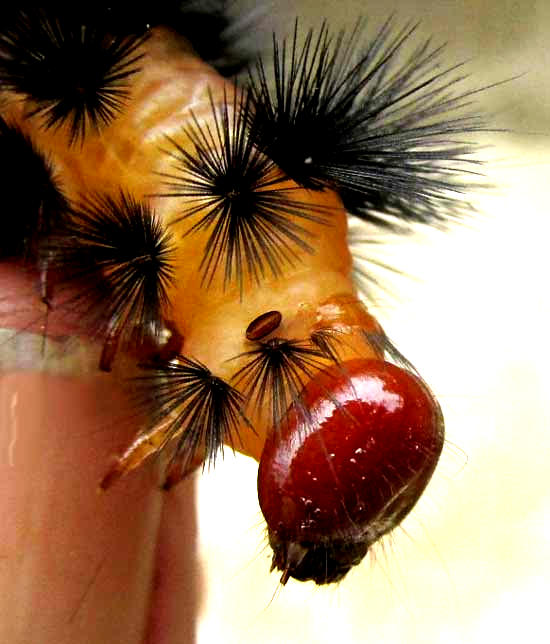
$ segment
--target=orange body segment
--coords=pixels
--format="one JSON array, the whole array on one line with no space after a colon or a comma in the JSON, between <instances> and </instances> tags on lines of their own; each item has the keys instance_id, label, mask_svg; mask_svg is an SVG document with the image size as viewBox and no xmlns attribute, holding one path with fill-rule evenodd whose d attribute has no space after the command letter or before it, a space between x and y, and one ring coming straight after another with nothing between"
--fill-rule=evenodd
<instances>
[{"instance_id":1,"label":"orange body segment","mask_svg":"<svg viewBox=\"0 0 550 644\"><path fill-rule=\"evenodd\" d=\"M3 110L4 117L21 128L52 163L54 173L69 200L75 203L89 195L106 193L116 197L120 190L151 204L156 215L171 234L174 244L174 278L168 294L169 305L164 312L165 317L183 339L182 353L204 363L216 375L229 380L242 365L244 359L237 357L251 348L244 331L251 320L276 306L283 318L276 334L286 338L308 339L315 331L333 328L347 337L341 348L343 358L356 355L358 350L367 357L376 357L376 351L366 346L360 330L380 328L358 299L351 278L351 258L347 242L347 216L339 197L332 191L308 191L285 179L281 187L291 188L293 199L324 214L327 222L299 221L313 241L314 253L302 252L294 265L285 265L283 275L269 275L258 284L248 278L241 291L236 285L223 285L223 271L218 271L209 285L201 284L200 263L208 232L185 235L193 222L182 218L190 206L183 197L166 197L165 175L171 171L170 138L185 149L193 147L183 129L194 121L207 128L214 128L211 100L216 105L233 100L235 87L223 79L166 28L154 28L143 47L144 65L132 80L130 99L126 108L110 125L84 139L81 144L71 145L62 128L44 129L40 116L26 118L29 106L17 96L9 96ZM251 418L256 434L243 424L234 447L258 460L270 426L268 415L260 413ZM129 470L157 449L144 450L141 436L132 455L125 453Z\"/></svg>"}]
</instances>

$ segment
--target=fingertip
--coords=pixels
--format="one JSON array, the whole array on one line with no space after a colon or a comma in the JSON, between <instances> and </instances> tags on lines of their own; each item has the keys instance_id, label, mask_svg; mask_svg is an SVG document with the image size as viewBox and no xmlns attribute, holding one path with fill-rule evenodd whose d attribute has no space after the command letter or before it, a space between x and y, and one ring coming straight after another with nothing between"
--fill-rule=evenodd
<instances>
[{"instance_id":1,"label":"fingertip","mask_svg":"<svg viewBox=\"0 0 550 644\"><path fill-rule=\"evenodd\" d=\"M154 586L146 640L146 644L173 644L178 641L193 644L196 640L196 624L202 601L204 581L197 553L198 549L198 521L195 503L196 493L196 475L192 474L163 495L165 501L163 509L155 562Z\"/></svg>"},{"instance_id":2,"label":"fingertip","mask_svg":"<svg viewBox=\"0 0 550 644\"><path fill-rule=\"evenodd\" d=\"M109 459L137 429L122 386L115 386L102 375L72 376L42 372L16 371L0 374L0 426L3 439L0 454L7 466L0 468L0 484L4 499L4 519L0 525L1 561L0 594L3 598L0 619L0 640L15 643L39 641L103 643L141 642L147 627L156 546L163 501L156 482L159 473L147 466L128 478L124 484L97 495L97 482L105 472ZM128 422L114 422L126 417Z\"/></svg>"}]
</instances>

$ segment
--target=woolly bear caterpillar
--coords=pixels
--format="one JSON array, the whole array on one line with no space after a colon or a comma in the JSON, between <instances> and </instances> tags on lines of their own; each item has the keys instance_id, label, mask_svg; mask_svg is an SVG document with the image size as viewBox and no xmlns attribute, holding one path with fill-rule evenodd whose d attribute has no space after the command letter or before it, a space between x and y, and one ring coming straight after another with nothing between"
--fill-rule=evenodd
<instances>
[{"instance_id":1,"label":"woolly bear caterpillar","mask_svg":"<svg viewBox=\"0 0 550 644\"><path fill-rule=\"evenodd\" d=\"M2 99L1 141L3 158L16 160L3 182L19 213L2 246L3 260L34 268L46 306L76 315L78 333L99 338L103 346L98 368L108 372L121 353L131 354L143 371L133 384L150 418L101 483L104 488L161 450L170 454L166 488L203 461L213 461L224 443L260 460L259 495L282 583L290 577L324 583L336 581L361 560L372 543L399 524L418 499L433 473L443 442L443 420L437 401L412 367L398 354L362 303L354 285L346 219L352 215L382 226L403 227L412 220L434 225L461 214L462 202L452 196L465 190L473 149L459 138L483 127L476 117L460 113L469 93L454 91L461 78L458 68L439 68L441 50L422 42L403 62L399 56L414 36L414 27L396 28L390 20L368 39L360 22L350 33L332 34L326 24L302 36L297 25L292 39L273 44L275 87L270 86L266 62L251 63L246 80L237 85L221 76L192 50L185 11L136 16L130 24L112 7L81 10L28 9L7 11L0 34Z\"/></svg>"}]
</instances>

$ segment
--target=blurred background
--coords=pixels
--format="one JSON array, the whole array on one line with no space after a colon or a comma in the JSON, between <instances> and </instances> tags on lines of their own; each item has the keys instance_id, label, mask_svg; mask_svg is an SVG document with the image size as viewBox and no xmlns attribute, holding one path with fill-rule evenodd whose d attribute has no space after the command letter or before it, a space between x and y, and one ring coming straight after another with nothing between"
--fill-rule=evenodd
<instances>
[{"instance_id":1,"label":"blurred background","mask_svg":"<svg viewBox=\"0 0 550 644\"><path fill-rule=\"evenodd\" d=\"M491 113L491 125L506 132L484 135L480 142L487 145L487 176L496 188L471 197L481 213L474 225L458 227L445 234L426 231L400 241L388 240L384 258L412 277L386 276L395 297L379 303L374 312L401 351L410 359L437 394L445 412L448 439L441 463L423 499L409 518L337 587L322 588L291 581L281 589L277 574L269 574L270 552L256 494L256 463L226 452L225 460L199 478L200 557L203 573L198 643L295 643L374 642L378 644L417 643L548 642L546 614L550 583L550 376L550 307L548 294L550 187L550 4L545 0L466 0L298 2L272 1L269 19L257 33L268 42L273 23L280 34L288 33L297 14L305 26L317 26L325 17L332 28L353 24L358 15L368 16L372 34L391 13L397 24L419 21L416 42L432 36L434 45L448 43L444 60L450 64L468 59L474 86L498 84L477 96L481 112Z\"/></svg>"}]
</instances>

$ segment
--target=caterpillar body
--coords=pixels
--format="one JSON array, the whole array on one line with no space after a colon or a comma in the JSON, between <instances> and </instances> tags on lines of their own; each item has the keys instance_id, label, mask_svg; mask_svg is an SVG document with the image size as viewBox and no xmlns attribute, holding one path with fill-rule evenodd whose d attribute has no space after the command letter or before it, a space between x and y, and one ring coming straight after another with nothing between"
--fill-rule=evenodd
<instances>
[{"instance_id":1,"label":"caterpillar body","mask_svg":"<svg viewBox=\"0 0 550 644\"><path fill-rule=\"evenodd\" d=\"M249 63L247 78L238 84L218 72L237 69L237 64L210 66L192 36L197 3L183 3L183 7L125 22L115 8L6 10L0 30L0 153L9 167L2 181L12 218L1 246L2 270L21 282L36 284L35 307L48 307L48 334L61 330L100 341L102 348L97 368L108 371L123 354L139 366L140 375L130 383L149 418L100 484L104 488L157 453L168 453L167 489L200 463L213 460L224 443L260 461L258 491L282 583L292 577L321 584L340 580L377 539L397 526L418 500L434 471L444 441L443 418L436 399L414 369L390 343L376 319L367 311L355 284L347 231L349 215L386 227L404 228L410 220L437 225L460 215L463 201L452 196L466 190L473 148L458 139L483 127L476 117L459 115L469 92L454 92L461 72L439 67L440 50L422 42L403 63L396 62L415 29L396 30L390 20L365 44L360 22L351 33L331 34L326 25L307 33L301 46L298 26L291 41L274 42L275 89L270 84L265 62ZM3 327L28 330L32 324L7 311ZM203 19L220 20L220 12L199 13Z\"/></svg>"}]
</instances>

